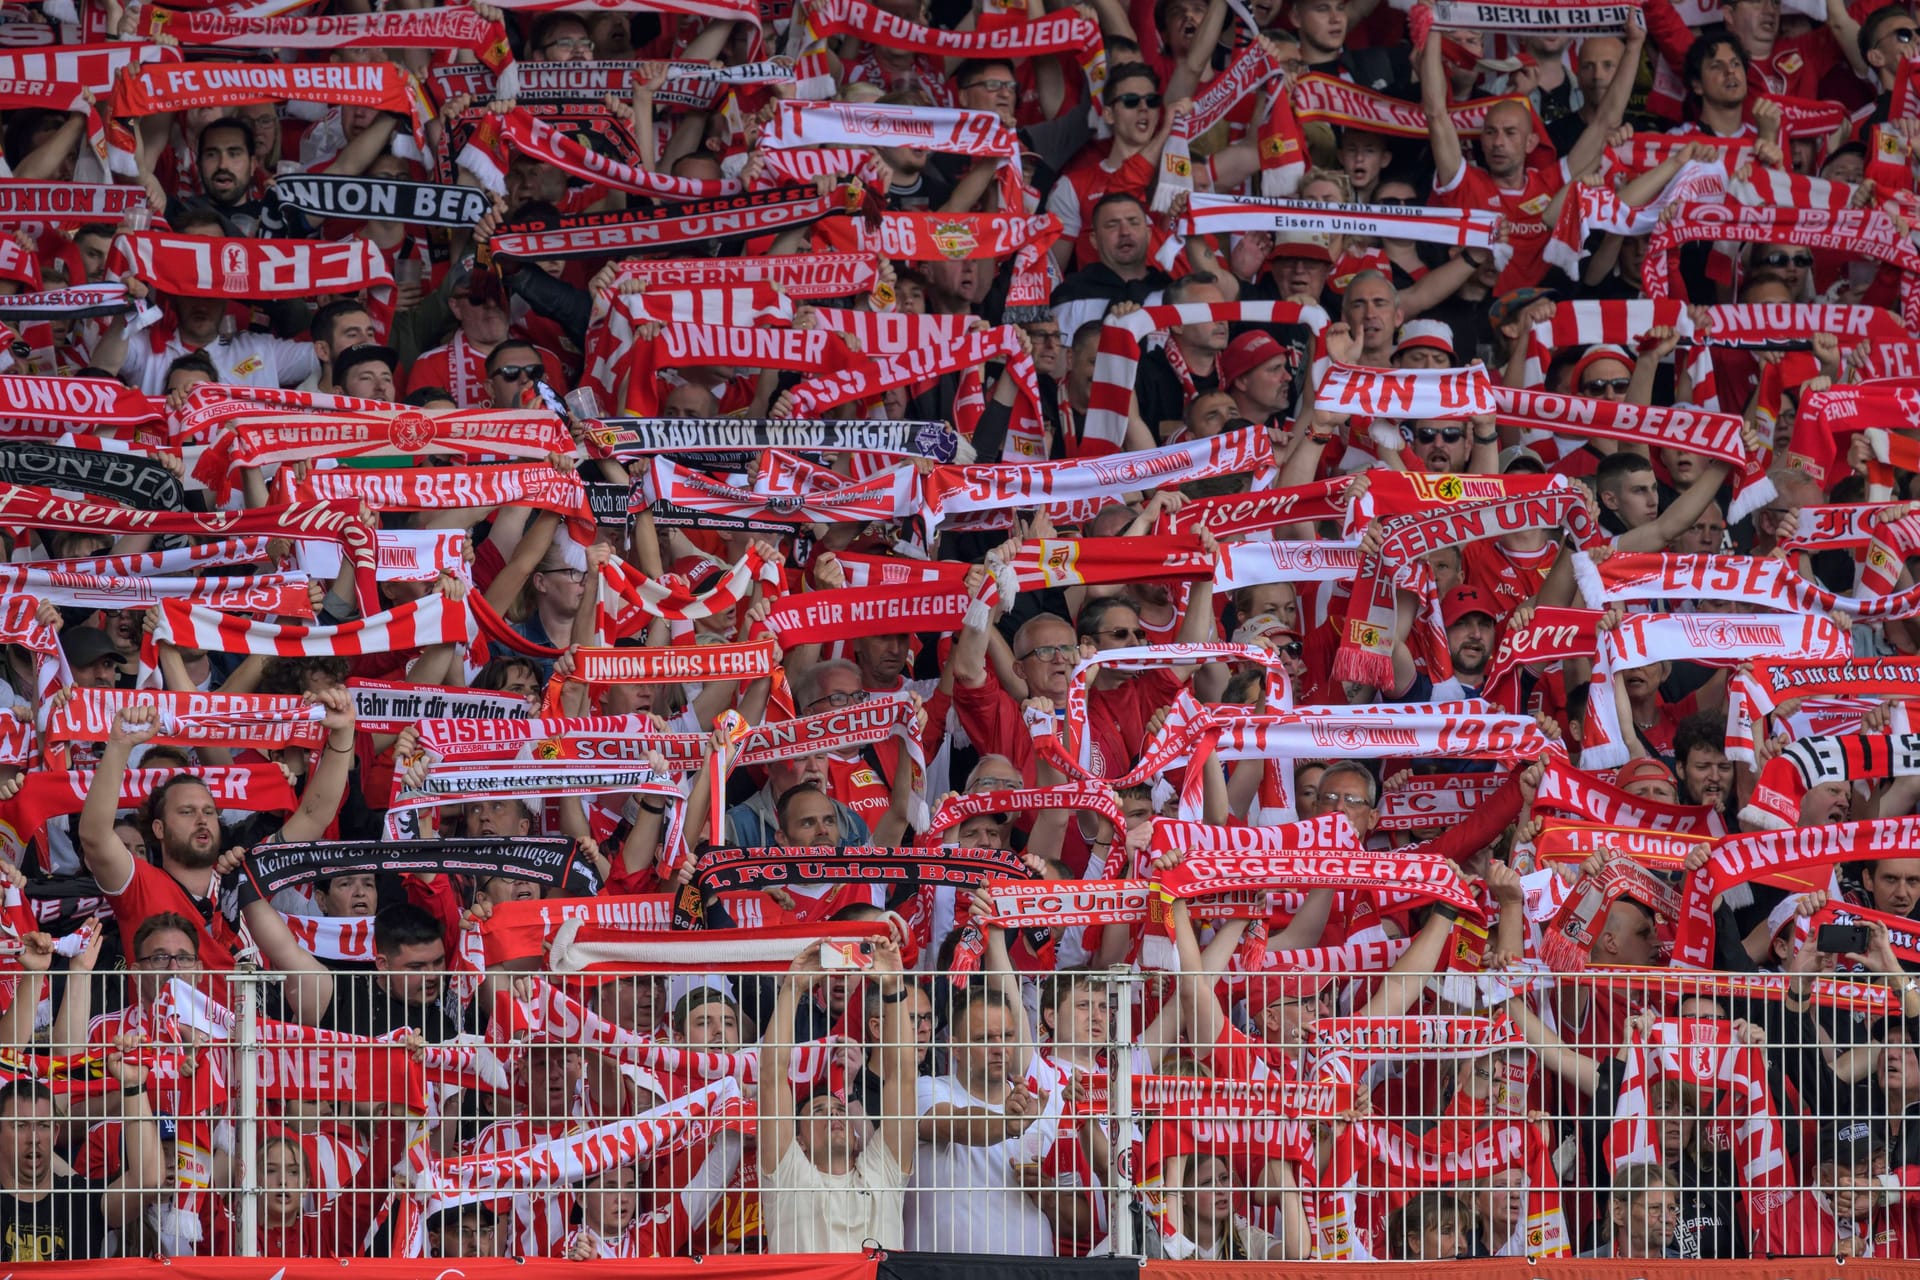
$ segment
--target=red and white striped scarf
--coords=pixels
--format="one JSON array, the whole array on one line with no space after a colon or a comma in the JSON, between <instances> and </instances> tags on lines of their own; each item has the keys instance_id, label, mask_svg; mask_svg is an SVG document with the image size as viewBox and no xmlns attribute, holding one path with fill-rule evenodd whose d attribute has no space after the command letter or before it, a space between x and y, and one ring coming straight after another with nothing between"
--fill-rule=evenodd
<instances>
[{"instance_id":1,"label":"red and white striped scarf","mask_svg":"<svg viewBox=\"0 0 1920 1280\"><path fill-rule=\"evenodd\" d=\"M1724 816L1711 806L1672 804L1633 795L1599 777L1573 768L1563 751L1557 748L1548 754L1536 803L1545 810L1578 815L1602 826L1623 827L1685 835L1721 836L1726 832Z\"/></svg>"},{"instance_id":2,"label":"red and white striped scarf","mask_svg":"<svg viewBox=\"0 0 1920 1280\"><path fill-rule=\"evenodd\" d=\"M514 505L555 512L591 526L592 518L584 485L577 473L559 471L542 462L534 463L463 467L431 467L402 469L336 468L313 470L295 484L290 471L283 469L275 479L292 498L303 500L356 500L377 511L434 511Z\"/></svg>"},{"instance_id":3,"label":"red and white striped scarf","mask_svg":"<svg viewBox=\"0 0 1920 1280\"><path fill-rule=\"evenodd\" d=\"M464 603L436 592L377 614L332 626L308 626L248 620L178 600L162 600L159 625L143 637L140 684L145 687L157 679L157 644L170 643L185 649L285 657L356 656L406 652L431 645L465 642L469 637L469 623Z\"/></svg>"},{"instance_id":4,"label":"red and white striped scarf","mask_svg":"<svg viewBox=\"0 0 1920 1280\"><path fill-rule=\"evenodd\" d=\"M895 353L882 353L867 361L849 361L846 367L829 375L806 378L788 392L794 416L815 417L839 406L872 400L891 388L921 384L992 361L1007 360L1009 374L1016 379L1029 406L1037 406L1039 397L1031 359L1021 344L1019 332L1013 325L1003 325L984 330L970 330L952 342Z\"/></svg>"},{"instance_id":5,"label":"red and white striped scarf","mask_svg":"<svg viewBox=\"0 0 1920 1280\"><path fill-rule=\"evenodd\" d=\"M1266 44L1256 40L1242 47L1230 64L1193 97L1193 112L1174 120L1164 142L1158 180L1154 185L1152 208L1155 213L1166 213L1179 193L1186 192L1191 200L1200 196L1193 191L1190 139L1204 135L1224 121L1236 105L1282 72Z\"/></svg>"},{"instance_id":6,"label":"red and white striped scarf","mask_svg":"<svg viewBox=\"0 0 1920 1280\"><path fill-rule=\"evenodd\" d=\"M1649 298L1664 299L1671 295L1674 251L1681 245L1701 240L1742 243L1787 244L1872 258L1901 271L1902 319L1910 330L1920 326L1920 252L1890 215L1876 210L1838 210L1764 207L1731 209L1720 205L1688 204L1676 206L1675 215L1657 225L1650 238L1643 273L1643 287Z\"/></svg>"},{"instance_id":7,"label":"red and white striped scarf","mask_svg":"<svg viewBox=\"0 0 1920 1280\"><path fill-rule=\"evenodd\" d=\"M1327 324L1327 314L1319 307L1280 302L1250 303L1192 303L1143 308L1122 317L1110 317L1101 330L1083 438L1078 450L1084 456L1098 456L1119 450L1124 442L1141 351L1140 342L1150 333L1179 326L1212 322L1307 325L1317 337Z\"/></svg>"},{"instance_id":8,"label":"red and white striped scarf","mask_svg":"<svg viewBox=\"0 0 1920 1280\"><path fill-rule=\"evenodd\" d=\"M602 635L622 638L644 630L648 619L658 618L677 623L690 623L698 619L728 615L751 593L756 583L774 589L768 594L777 595L782 582L779 556L766 557L756 543L701 594L692 593L687 582L672 574L658 580L647 578L622 560L609 561L602 569L602 581L607 589L626 603L627 608L602 623ZM608 602L603 598L598 606L604 611Z\"/></svg>"},{"instance_id":9,"label":"red and white striped scarf","mask_svg":"<svg viewBox=\"0 0 1920 1280\"><path fill-rule=\"evenodd\" d=\"M1662 1081L1673 1080L1711 1096L1716 1122L1729 1128L1753 1251L1763 1257L1796 1251L1784 1239L1782 1228L1792 1217L1798 1177L1788 1156L1782 1125L1769 1092L1764 1052L1756 1046L1736 1042L1734 1024L1725 1020L1672 1019L1655 1023L1644 1041L1630 1033L1625 1067L1605 1148L1609 1167L1616 1175L1631 1164L1665 1164L1670 1153L1661 1151L1658 1126L1651 1117L1649 1090Z\"/></svg>"}]
</instances>

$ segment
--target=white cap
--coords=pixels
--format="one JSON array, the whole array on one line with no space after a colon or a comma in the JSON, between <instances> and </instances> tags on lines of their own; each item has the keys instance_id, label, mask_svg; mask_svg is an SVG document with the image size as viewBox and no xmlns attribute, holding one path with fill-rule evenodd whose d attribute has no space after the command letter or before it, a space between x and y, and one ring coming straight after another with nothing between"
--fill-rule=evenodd
<instances>
[{"instance_id":1,"label":"white cap","mask_svg":"<svg viewBox=\"0 0 1920 1280\"><path fill-rule=\"evenodd\" d=\"M1454 337L1451 327L1444 322L1428 319L1417 319L1406 322L1402 327L1400 338L1393 351L1396 355L1406 350L1421 347L1443 350L1452 358L1455 354Z\"/></svg>"}]
</instances>

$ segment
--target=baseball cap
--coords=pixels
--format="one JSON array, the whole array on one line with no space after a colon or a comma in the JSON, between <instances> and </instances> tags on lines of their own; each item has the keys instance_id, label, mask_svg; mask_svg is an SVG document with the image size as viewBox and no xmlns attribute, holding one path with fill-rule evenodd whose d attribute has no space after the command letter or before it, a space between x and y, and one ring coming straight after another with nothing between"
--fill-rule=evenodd
<instances>
[{"instance_id":1,"label":"baseball cap","mask_svg":"<svg viewBox=\"0 0 1920 1280\"><path fill-rule=\"evenodd\" d=\"M1396 356L1413 349L1430 349L1443 352L1449 359L1455 358L1454 336L1451 327L1443 322L1427 319L1414 319L1406 322L1402 327L1401 336L1393 351Z\"/></svg>"},{"instance_id":2,"label":"baseball cap","mask_svg":"<svg viewBox=\"0 0 1920 1280\"><path fill-rule=\"evenodd\" d=\"M1281 967L1247 977L1246 996L1249 1013L1256 1015L1275 1003L1282 1001L1295 1001L1316 998L1333 983L1335 975Z\"/></svg>"},{"instance_id":3,"label":"baseball cap","mask_svg":"<svg viewBox=\"0 0 1920 1280\"><path fill-rule=\"evenodd\" d=\"M364 363L379 361L386 364L390 372L399 373L400 361L397 351L392 347L374 343L362 343L349 348L336 357L333 364L333 375L336 385L342 382L350 371Z\"/></svg>"},{"instance_id":4,"label":"baseball cap","mask_svg":"<svg viewBox=\"0 0 1920 1280\"><path fill-rule=\"evenodd\" d=\"M85 667L110 656L118 665L125 668L127 661L103 630L88 625L62 631L60 639L63 651L69 665L73 667Z\"/></svg>"},{"instance_id":5,"label":"baseball cap","mask_svg":"<svg viewBox=\"0 0 1920 1280\"><path fill-rule=\"evenodd\" d=\"M674 560L669 568L670 573L680 577L688 583L689 589L698 592L706 581L725 567L712 557L701 555L686 555Z\"/></svg>"},{"instance_id":6,"label":"baseball cap","mask_svg":"<svg viewBox=\"0 0 1920 1280\"><path fill-rule=\"evenodd\" d=\"M1624 790L1634 784L1638 783L1662 781L1671 784L1676 783L1672 772L1662 761L1649 757L1642 757L1630 761L1619 769L1614 780L1614 785Z\"/></svg>"},{"instance_id":7,"label":"baseball cap","mask_svg":"<svg viewBox=\"0 0 1920 1280\"><path fill-rule=\"evenodd\" d=\"M1878 1146L1873 1127L1865 1122L1853 1121L1822 1129L1818 1135L1817 1158L1819 1163L1858 1168L1868 1165Z\"/></svg>"},{"instance_id":8,"label":"baseball cap","mask_svg":"<svg viewBox=\"0 0 1920 1280\"><path fill-rule=\"evenodd\" d=\"M1499 456L1499 473L1504 474L1513 473L1516 469L1537 474L1545 474L1547 470L1544 461L1536 451L1525 446L1515 445L1502 450Z\"/></svg>"},{"instance_id":9,"label":"baseball cap","mask_svg":"<svg viewBox=\"0 0 1920 1280\"><path fill-rule=\"evenodd\" d=\"M1287 359L1288 351L1271 335L1261 330L1251 330L1235 337L1220 356L1218 362L1220 385L1225 387L1244 375L1275 359Z\"/></svg>"},{"instance_id":10,"label":"baseball cap","mask_svg":"<svg viewBox=\"0 0 1920 1280\"><path fill-rule=\"evenodd\" d=\"M1276 233L1269 258L1300 258L1332 264L1333 258L1330 244L1326 236L1318 233Z\"/></svg>"},{"instance_id":11,"label":"baseball cap","mask_svg":"<svg viewBox=\"0 0 1920 1280\"><path fill-rule=\"evenodd\" d=\"M1460 585L1450 590L1440 602L1440 611L1444 625L1450 627L1462 618L1471 614L1480 613L1497 620L1499 612L1491 595L1478 587L1470 585Z\"/></svg>"},{"instance_id":12,"label":"baseball cap","mask_svg":"<svg viewBox=\"0 0 1920 1280\"><path fill-rule=\"evenodd\" d=\"M1553 298L1558 300L1558 295L1551 291L1533 287L1524 287L1512 291L1496 299L1488 309L1489 322L1496 330L1514 318L1532 302L1541 298Z\"/></svg>"}]
</instances>

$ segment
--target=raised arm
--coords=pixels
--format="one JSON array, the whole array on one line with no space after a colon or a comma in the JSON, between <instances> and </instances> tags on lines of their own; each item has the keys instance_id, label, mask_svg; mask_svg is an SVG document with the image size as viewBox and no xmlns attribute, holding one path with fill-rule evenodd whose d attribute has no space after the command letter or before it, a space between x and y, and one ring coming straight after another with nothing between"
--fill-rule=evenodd
<instances>
[{"instance_id":1,"label":"raised arm","mask_svg":"<svg viewBox=\"0 0 1920 1280\"><path fill-rule=\"evenodd\" d=\"M92 784L76 825L82 860L105 894L123 893L133 879L135 869L132 856L114 831L119 795L124 783L132 747L153 737L158 728L158 709L151 706L133 706L118 710L96 768Z\"/></svg>"}]
</instances>

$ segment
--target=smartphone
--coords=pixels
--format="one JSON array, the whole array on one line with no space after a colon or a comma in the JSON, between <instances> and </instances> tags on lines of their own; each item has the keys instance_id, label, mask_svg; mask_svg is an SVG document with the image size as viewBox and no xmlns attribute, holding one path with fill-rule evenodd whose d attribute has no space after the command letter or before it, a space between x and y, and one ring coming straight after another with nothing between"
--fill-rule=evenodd
<instances>
[{"instance_id":1,"label":"smartphone","mask_svg":"<svg viewBox=\"0 0 1920 1280\"><path fill-rule=\"evenodd\" d=\"M1864 953L1870 944L1871 932L1865 925L1824 925L1818 929L1816 937L1816 949L1822 953L1840 955Z\"/></svg>"},{"instance_id":2,"label":"smartphone","mask_svg":"<svg viewBox=\"0 0 1920 1280\"><path fill-rule=\"evenodd\" d=\"M821 943L820 961L823 969L844 971L867 970L873 966L874 945L871 941L852 941L826 940Z\"/></svg>"}]
</instances>

